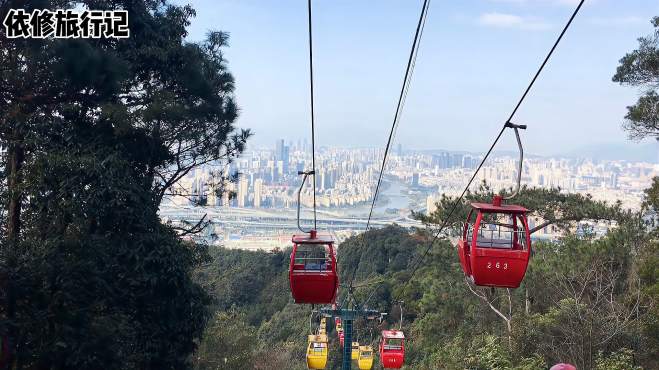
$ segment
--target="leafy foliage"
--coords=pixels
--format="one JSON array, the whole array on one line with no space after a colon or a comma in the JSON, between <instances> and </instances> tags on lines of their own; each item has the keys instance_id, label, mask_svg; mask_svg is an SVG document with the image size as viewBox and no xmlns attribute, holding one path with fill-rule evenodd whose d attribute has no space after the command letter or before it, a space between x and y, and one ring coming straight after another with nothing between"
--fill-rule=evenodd
<instances>
[{"instance_id":1,"label":"leafy foliage","mask_svg":"<svg viewBox=\"0 0 659 370\"><path fill-rule=\"evenodd\" d=\"M643 369L639 366L636 366L635 364L633 351L624 348L611 354L606 356L600 353L596 361L596 370L614 369L627 370L638 370Z\"/></svg>"},{"instance_id":2,"label":"leafy foliage","mask_svg":"<svg viewBox=\"0 0 659 370\"><path fill-rule=\"evenodd\" d=\"M0 145L2 149L0 195L2 201L0 251L0 336L7 337L11 346L11 368L182 369L191 367L190 356L202 335L212 300L201 285L192 279L192 272L210 259L205 247L183 242L173 228L161 224L157 212L162 197L172 192L175 181L202 164L225 165L241 153L250 134L232 126L239 111L233 99L234 82L221 53L229 38L222 32L211 32L205 42L189 43L184 41L194 9L160 0L139 1L7 1L0 4L0 18L4 18L10 8L41 9L65 9L79 6L101 10L127 9L131 34L129 39L10 39L0 36Z\"/></svg>"},{"instance_id":3,"label":"leafy foliage","mask_svg":"<svg viewBox=\"0 0 659 370\"><path fill-rule=\"evenodd\" d=\"M655 28L655 34L639 38L639 47L622 58L612 81L625 85L641 87L644 91L635 105L627 107L628 111L625 117L626 121L624 126L632 139L642 139L648 137L659 139L659 96L656 91L659 86L659 17L653 17L652 24Z\"/></svg>"},{"instance_id":4,"label":"leafy foliage","mask_svg":"<svg viewBox=\"0 0 659 370\"><path fill-rule=\"evenodd\" d=\"M194 360L195 368L208 369L253 369L256 358L253 357L253 352L256 347L257 339L255 328L250 326L245 322L244 315L236 312L229 311L227 312L218 312L215 317L209 324L204 335L204 339L201 343Z\"/></svg>"},{"instance_id":5,"label":"leafy foliage","mask_svg":"<svg viewBox=\"0 0 659 370\"><path fill-rule=\"evenodd\" d=\"M564 230L569 230L577 222L588 220L600 220L626 222L633 220L632 215L621 207L620 203L610 204L606 202L593 200L591 196L564 192L559 188L529 188L523 185L513 202L530 210L529 216L540 220L540 224L531 227L531 233L551 225ZM461 223L465 221L471 209L469 204L473 202L491 202L495 192L484 182L474 191L468 191L451 216L447 225L454 233L460 230ZM448 217L456 198L445 195L437 202L437 208L429 217L423 214L415 213L415 217L427 223L440 224Z\"/></svg>"}]
</instances>

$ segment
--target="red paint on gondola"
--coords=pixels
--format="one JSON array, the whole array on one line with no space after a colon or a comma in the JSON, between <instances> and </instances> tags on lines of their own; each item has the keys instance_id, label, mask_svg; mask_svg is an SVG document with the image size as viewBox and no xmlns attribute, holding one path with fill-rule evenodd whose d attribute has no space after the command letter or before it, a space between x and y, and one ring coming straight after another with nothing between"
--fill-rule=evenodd
<instances>
[{"instance_id":1,"label":"red paint on gondola","mask_svg":"<svg viewBox=\"0 0 659 370\"><path fill-rule=\"evenodd\" d=\"M402 331L394 330L384 330L382 333L382 338L379 346L380 360L383 368L388 369L397 369L402 367L404 363L405 353L405 337Z\"/></svg>"},{"instance_id":2,"label":"red paint on gondola","mask_svg":"<svg viewBox=\"0 0 659 370\"><path fill-rule=\"evenodd\" d=\"M458 242L458 251L461 264L465 275L471 278L476 285L496 287L517 288L523 279L528 265L531 251L531 242L527 218L528 209L517 205L501 205L501 197L495 196L492 204L484 203L471 203L472 209L463 228L462 238ZM511 229L504 232L504 238L496 238L494 234L498 231L498 236L501 237L501 228ZM502 217L507 218L510 223L505 225L498 221ZM486 229L493 226L498 229ZM475 212L476 220L472 219ZM506 237L509 232L510 238Z\"/></svg>"},{"instance_id":3,"label":"red paint on gondola","mask_svg":"<svg viewBox=\"0 0 659 370\"><path fill-rule=\"evenodd\" d=\"M289 273L290 288L295 302L310 304L329 304L335 301L339 283L334 245L334 240L328 235L317 235L314 229L309 235L294 235L292 239L293 245L290 262Z\"/></svg>"}]
</instances>

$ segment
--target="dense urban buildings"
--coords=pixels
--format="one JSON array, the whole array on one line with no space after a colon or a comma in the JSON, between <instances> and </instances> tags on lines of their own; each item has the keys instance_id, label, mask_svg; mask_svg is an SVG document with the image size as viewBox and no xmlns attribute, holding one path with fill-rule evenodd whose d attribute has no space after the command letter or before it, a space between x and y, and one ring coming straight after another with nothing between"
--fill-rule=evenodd
<instances>
[{"instance_id":1,"label":"dense urban buildings","mask_svg":"<svg viewBox=\"0 0 659 370\"><path fill-rule=\"evenodd\" d=\"M225 176L238 173L237 181L225 185L233 196L226 193L220 197L215 195L217 167L200 168L182 180L180 184L191 196L173 198L161 211L162 217L174 221L184 218L192 220L205 214L214 215L208 235L230 246L244 244L251 247L259 245L254 238L267 240L270 247L284 245L296 227L295 212L297 205L297 192L302 180L297 171L310 170L312 165L309 145L303 141L292 142L278 139L273 147L253 150L220 171ZM375 219L383 223L392 222L415 224L410 217L411 210L428 213L434 210L435 202L442 194L455 195L461 191L483 157L478 153L404 150L401 145L397 145L388 160L384 185L376 206ZM347 148L317 147L316 166L317 203L320 226L336 233L351 233L363 229L362 221L368 213L382 158L382 150L370 148ZM621 201L624 207L636 209L640 206L643 190L650 185L652 177L659 175L659 166L655 163L527 156L523 165L522 184L532 187L556 187L570 193L589 193L596 199L612 202ZM485 180L493 189L509 188L515 184L518 158L511 155L499 155L495 154L483 165L474 186ZM310 222L313 203L312 177L301 193L303 222Z\"/></svg>"}]
</instances>

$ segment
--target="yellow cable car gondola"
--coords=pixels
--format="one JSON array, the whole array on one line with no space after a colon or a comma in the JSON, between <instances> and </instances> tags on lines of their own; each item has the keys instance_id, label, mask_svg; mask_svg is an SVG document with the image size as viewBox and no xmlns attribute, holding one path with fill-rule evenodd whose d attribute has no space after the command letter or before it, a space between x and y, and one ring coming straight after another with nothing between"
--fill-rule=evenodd
<instances>
[{"instance_id":1,"label":"yellow cable car gondola","mask_svg":"<svg viewBox=\"0 0 659 370\"><path fill-rule=\"evenodd\" d=\"M322 318L321 321L319 328L318 334L321 335L325 335L326 333L326 318Z\"/></svg>"},{"instance_id":2,"label":"yellow cable car gondola","mask_svg":"<svg viewBox=\"0 0 659 370\"><path fill-rule=\"evenodd\" d=\"M354 360L358 360L359 356L359 346L360 348L359 342L352 342L351 359Z\"/></svg>"},{"instance_id":3,"label":"yellow cable car gondola","mask_svg":"<svg viewBox=\"0 0 659 370\"><path fill-rule=\"evenodd\" d=\"M373 366L374 360L374 354L372 346L359 346L358 365L359 370L371 370Z\"/></svg>"},{"instance_id":4,"label":"yellow cable car gondola","mask_svg":"<svg viewBox=\"0 0 659 370\"><path fill-rule=\"evenodd\" d=\"M323 334L324 335L308 335L308 345L306 357L307 361L307 365L309 369L325 369L327 364L328 354L328 343L327 336Z\"/></svg>"}]
</instances>

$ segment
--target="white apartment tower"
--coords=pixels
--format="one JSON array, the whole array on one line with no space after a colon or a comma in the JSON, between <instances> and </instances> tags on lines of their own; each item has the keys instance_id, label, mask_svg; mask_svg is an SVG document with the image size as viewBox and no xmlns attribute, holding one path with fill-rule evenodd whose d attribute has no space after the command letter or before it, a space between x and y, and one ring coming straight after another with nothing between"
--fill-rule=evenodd
<instances>
[{"instance_id":1,"label":"white apartment tower","mask_svg":"<svg viewBox=\"0 0 659 370\"><path fill-rule=\"evenodd\" d=\"M261 206L262 198L263 184L263 180L261 179L256 179L254 183L254 208L260 208Z\"/></svg>"},{"instance_id":2,"label":"white apartment tower","mask_svg":"<svg viewBox=\"0 0 659 370\"><path fill-rule=\"evenodd\" d=\"M238 201L238 207L245 207L247 201L248 193L248 182L247 177L243 176L241 176L239 182L238 195L237 193Z\"/></svg>"}]
</instances>

